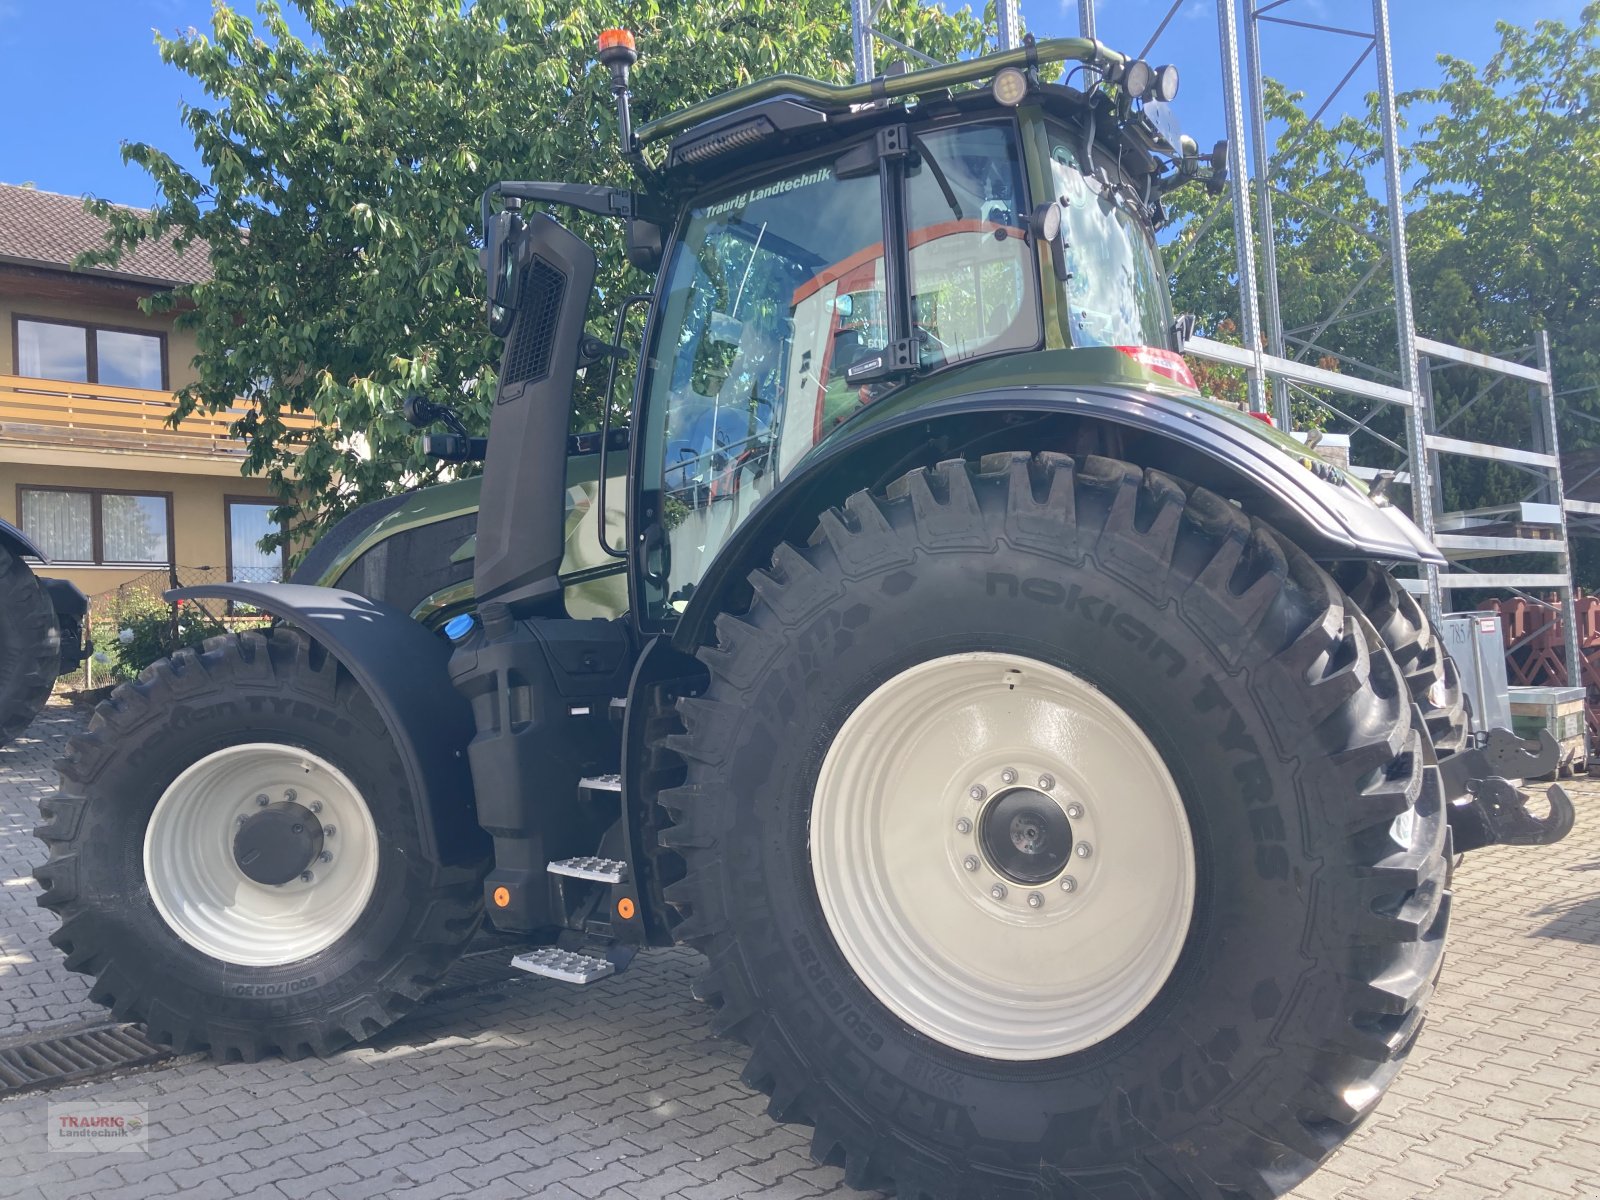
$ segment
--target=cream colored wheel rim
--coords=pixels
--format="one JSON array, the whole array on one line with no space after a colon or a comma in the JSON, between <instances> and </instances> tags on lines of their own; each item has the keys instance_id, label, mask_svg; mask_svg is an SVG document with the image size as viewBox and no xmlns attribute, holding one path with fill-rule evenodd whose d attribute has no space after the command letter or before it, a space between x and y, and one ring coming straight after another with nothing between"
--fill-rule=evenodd
<instances>
[{"instance_id":1,"label":"cream colored wheel rim","mask_svg":"<svg viewBox=\"0 0 1600 1200\"><path fill-rule=\"evenodd\" d=\"M1187 936L1194 905L1195 867L1191 832L1180 794L1157 750L1137 724L1102 692L1067 670L1013 654L982 652L943 656L906 669L874 690L846 720L825 756L813 800L810 847L813 876L825 918L844 957L867 988L904 1023L941 1044L982 1057L1016 1061L1043 1060L1085 1049L1121 1030L1149 1004L1169 977Z\"/></svg>"},{"instance_id":2,"label":"cream colored wheel rim","mask_svg":"<svg viewBox=\"0 0 1600 1200\"><path fill-rule=\"evenodd\" d=\"M166 924L186 943L221 962L266 968L303 960L333 944L353 926L372 897L378 870L378 836L369 808L353 783L332 764L305 749L277 743L255 743L228 747L201 758L180 774L159 798L146 827L143 851L144 876L154 905ZM288 800L312 810L324 830L323 855L307 865L306 875L279 886L250 880L234 860L235 831L265 798L268 803Z\"/></svg>"}]
</instances>

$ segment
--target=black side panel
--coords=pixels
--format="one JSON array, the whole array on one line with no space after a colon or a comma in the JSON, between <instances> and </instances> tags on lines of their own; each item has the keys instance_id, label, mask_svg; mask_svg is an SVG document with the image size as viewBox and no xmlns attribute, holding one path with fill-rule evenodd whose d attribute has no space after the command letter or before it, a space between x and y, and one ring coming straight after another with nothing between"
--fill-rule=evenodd
<instances>
[{"instance_id":1,"label":"black side panel","mask_svg":"<svg viewBox=\"0 0 1600 1200\"><path fill-rule=\"evenodd\" d=\"M547 216L532 215L518 250L520 287L514 323L506 341L498 393L492 414L480 505L481 514L475 564L475 591L479 602L500 600L525 613L532 603L560 592L557 574L563 554L565 471L570 404L588 302L594 285L596 258L591 248Z\"/></svg>"},{"instance_id":2,"label":"black side panel","mask_svg":"<svg viewBox=\"0 0 1600 1200\"><path fill-rule=\"evenodd\" d=\"M435 862L446 865L477 864L488 854L489 842L478 824L465 752L473 734L472 710L451 685L448 669L450 646L400 610L350 592L304 585L228 583L180 589L166 593L167 600L212 597L243 601L304 630L346 667L374 702L399 750L423 810L417 813L422 843Z\"/></svg>"},{"instance_id":3,"label":"black side panel","mask_svg":"<svg viewBox=\"0 0 1600 1200\"><path fill-rule=\"evenodd\" d=\"M339 583L339 579L326 577L340 553L368 529L400 506L410 497L403 492L362 505L345 515L318 539L288 580L292 583L331 586ZM361 588L348 588L357 591Z\"/></svg>"},{"instance_id":4,"label":"black side panel","mask_svg":"<svg viewBox=\"0 0 1600 1200\"><path fill-rule=\"evenodd\" d=\"M331 586L380 600L410 614L423 599L450 585L472 579L474 566L472 559L451 563L451 555L474 533L477 522L476 512L400 530L369 548L353 561L338 579L329 582Z\"/></svg>"}]
</instances>

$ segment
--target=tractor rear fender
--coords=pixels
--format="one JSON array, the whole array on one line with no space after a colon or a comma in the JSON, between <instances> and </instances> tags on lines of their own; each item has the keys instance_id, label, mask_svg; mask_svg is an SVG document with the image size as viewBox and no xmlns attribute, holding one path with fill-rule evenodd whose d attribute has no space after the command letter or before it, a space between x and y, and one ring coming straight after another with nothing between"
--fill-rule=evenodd
<instances>
[{"instance_id":1,"label":"tractor rear fender","mask_svg":"<svg viewBox=\"0 0 1600 1200\"><path fill-rule=\"evenodd\" d=\"M15 556L19 557L28 556L43 562L49 561L36 544L29 539L22 531L3 519L0 519L0 547L5 549Z\"/></svg>"},{"instance_id":2,"label":"tractor rear fender","mask_svg":"<svg viewBox=\"0 0 1600 1200\"><path fill-rule=\"evenodd\" d=\"M447 668L451 650L444 640L396 608L347 591L299 584L227 583L189 587L166 593L168 600L213 598L244 602L296 627L320 644L347 669L376 705L400 754L418 804L417 820L423 846L440 865L471 865L488 857L490 843L477 821L472 784L465 752L474 731L468 702L452 686Z\"/></svg>"},{"instance_id":3,"label":"tractor rear fender","mask_svg":"<svg viewBox=\"0 0 1600 1200\"><path fill-rule=\"evenodd\" d=\"M1271 525L1319 561L1352 559L1443 564L1444 558L1402 511L1374 500L1309 451L1296 456L1255 431L1177 398L1143 391L1043 385L986 390L921 406L873 420L863 411L863 428L824 443L755 508L709 567L678 622L672 641L680 650L690 650L710 638L712 622L780 541L808 538L820 512L864 487L882 487L910 469L941 459L1020 449L1105 453L1167 472L1215 492Z\"/></svg>"}]
</instances>

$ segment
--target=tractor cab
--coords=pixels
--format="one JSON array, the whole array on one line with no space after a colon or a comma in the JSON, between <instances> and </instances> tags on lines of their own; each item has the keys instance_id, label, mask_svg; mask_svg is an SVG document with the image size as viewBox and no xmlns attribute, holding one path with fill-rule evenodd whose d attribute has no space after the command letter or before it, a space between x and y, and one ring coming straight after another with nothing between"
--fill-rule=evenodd
<instances>
[{"instance_id":1,"label":"tractor cab","mask_svg":"<svg viewBox=\"0 0 1600 1200\"><path fill-rule=\"evenodd\" d=\"M547 291L527 292L534 275L567 281L529 242L561 242L555 222L521 213L525 202L566 204L623 218L630 261L657 274L633 406L634 468L628 500L641 519L631 541L645 548L633 599L642 628L673 626L727 541L772 489L827 446L915 404L929 383L982 362L1048 351L1121 349L1133 375L1167 386L1186 379L1155 235L1165 191L1194 178L1215 186L1224 171L1225 148L1203 158L1175 129L1170 108L1177 75L1076 40L1029 43L1023 50L843 88L782 76L719 97L632 131L628 96L632 50L612 32L600 55L613 69L624 141L643 185L635 192L557 184L503 184L493 190L508 207L493 215L486 196L491 326L508 337L506 386L521 388L527 330L555 329L556 303ZM1080 62L1079 87L1047 81L1066 60ZM563 286L561 305L581 314L587 295Z\"/></svg>"}]
</instances>

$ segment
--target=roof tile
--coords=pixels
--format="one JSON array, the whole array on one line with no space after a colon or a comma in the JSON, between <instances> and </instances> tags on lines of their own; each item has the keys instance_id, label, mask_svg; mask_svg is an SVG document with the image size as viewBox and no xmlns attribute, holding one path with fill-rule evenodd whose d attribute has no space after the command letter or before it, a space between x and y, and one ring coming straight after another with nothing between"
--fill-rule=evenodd
<instances>
[{"instance_id":1,"label":"roof tile","mask_svg":"<svg viewBox=\"0 0 1600 1200\"><path fill-rule=\"evenodd\" d=\"M69 269L78 254L104 246L105 223L84 210L84 199L0 182L0 259ZM168 243L144 242L125 254L115 268L93 267L88 273L174 284L203 282L212 276L207 254L201 246L191 246L181 255Z\"/></svg>"}]
</instances>

